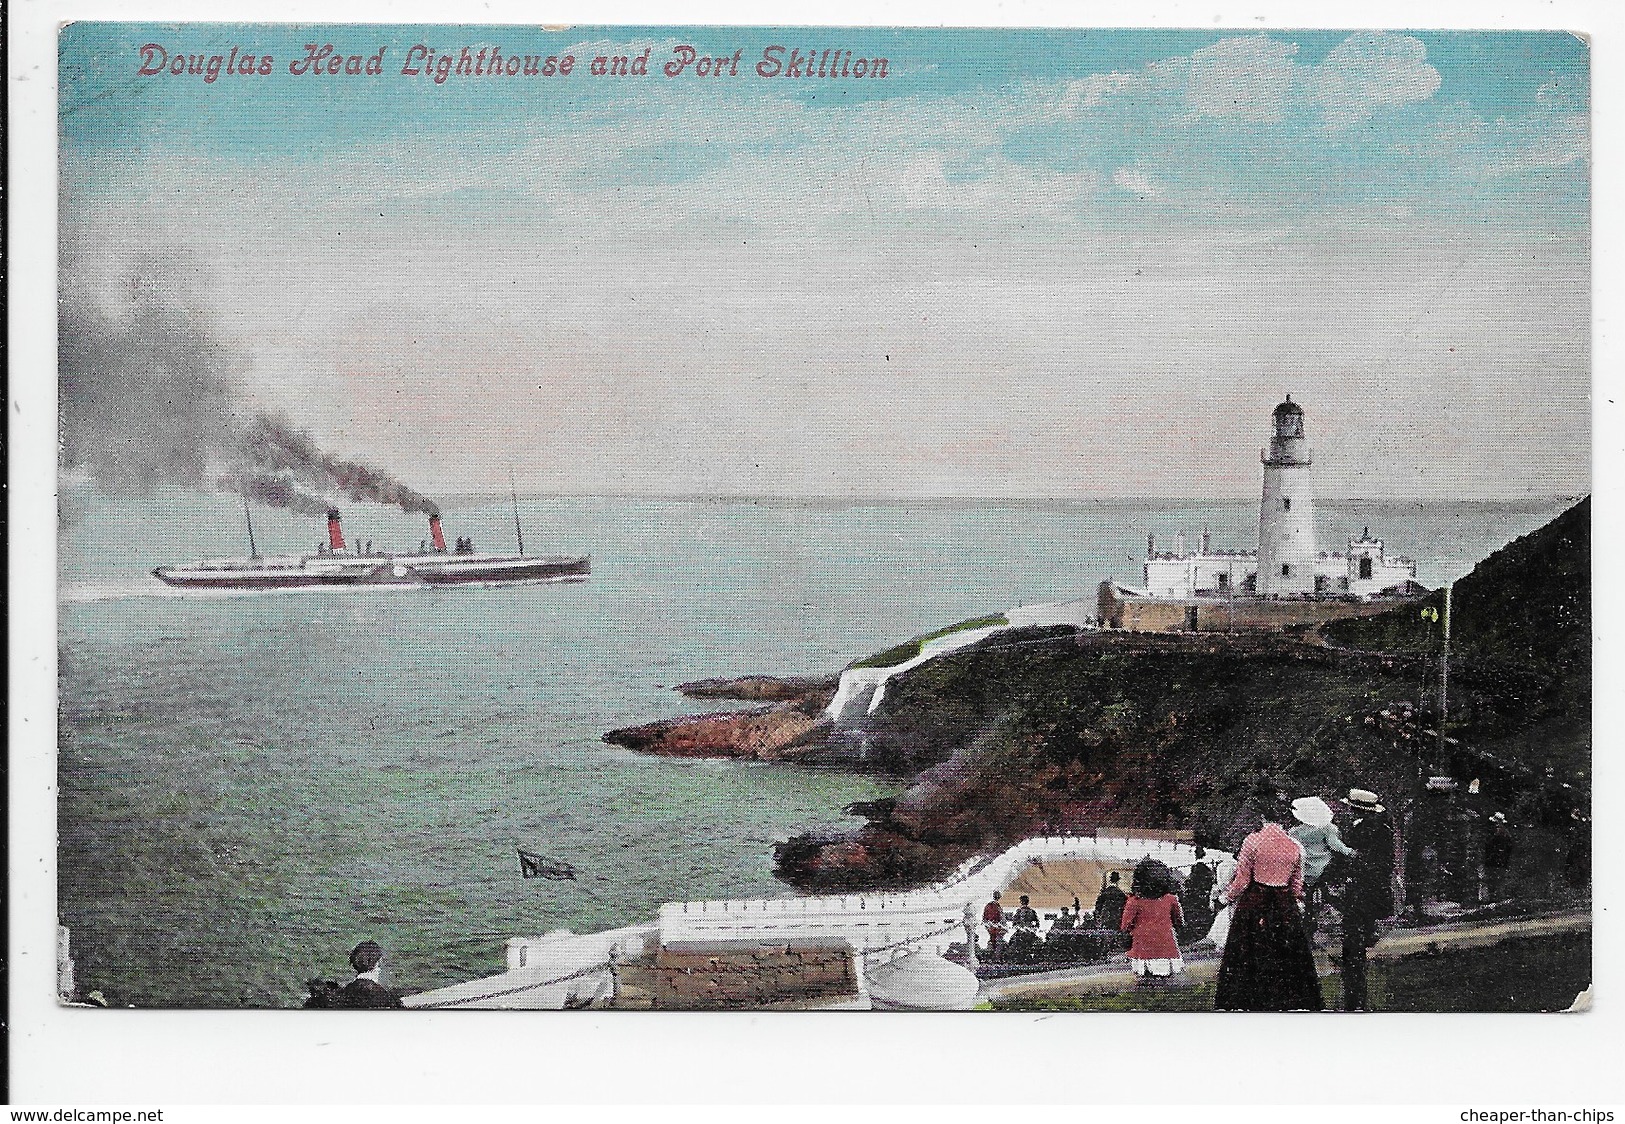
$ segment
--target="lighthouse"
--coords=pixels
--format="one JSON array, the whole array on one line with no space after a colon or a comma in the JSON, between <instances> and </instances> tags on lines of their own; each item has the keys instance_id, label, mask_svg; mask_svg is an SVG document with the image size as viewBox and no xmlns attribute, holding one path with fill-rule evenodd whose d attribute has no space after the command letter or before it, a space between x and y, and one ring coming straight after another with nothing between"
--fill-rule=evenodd
<instances>
[{"instance_id":1,"label":"lighthouse","mask_svg":"<svg viewBox=\"0 0 1625 1124\"><path fill-rule=\"evenodd\" d=\"M1315 594L1316 590L1316 553L1312 491L1309 479L1311 452L1305 440L1303 411L1289 396L1272 411L1273 432L1268 450L1262 453L1263 477L1256 590L1260 598Z\"/></svg>"},{"instance_id":2,"label":"lighthouse","mask_svg":"<svg viewBox=\"0 0 1625 1124\"><path fill-rule=\"evenodd\" d=\"M1155 534L1148 535L1142 588L1130 589L1109 578L1097 588L1097 619L1105 627L1144 631L1229 631L1241 629L1282 629L1309 622L1368 615L1427 593L1416 581L1416 561L1386 553L1383 540L1371 536L1369 527L1357 538L1349 535L1346 551L1317 550L1310 473L1312 455L1305 438L1303 409L1288 396L1273 410L1270 446L1262 453L1263 479L1257 551L1215 550L1205 527L1196 550L1187 553L1185 535L1175 534L1173 551L1160 547Z\"/></svg>"}]
</instances>

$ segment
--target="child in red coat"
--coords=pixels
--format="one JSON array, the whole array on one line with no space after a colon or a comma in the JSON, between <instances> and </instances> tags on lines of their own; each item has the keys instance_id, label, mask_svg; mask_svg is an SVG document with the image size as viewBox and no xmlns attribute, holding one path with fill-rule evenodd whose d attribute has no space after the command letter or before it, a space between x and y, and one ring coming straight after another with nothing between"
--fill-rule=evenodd
<instances>
[{"instance_id":1,"label":"child in red coat","mask_svg":"<svg viewBox=\"0 0 1625 1124\"><path fill-rule=\"evenodd\" d=\"M1169 977L1184 971L1175 933L1184 921L1172 874L1165 865L1148 859L1141 862L1135 871L1130 896L1123 910L1121 930L1132 935L1129 962L1138 982L1148 983L1157 978Z\"/></svg>"}]
</instances>

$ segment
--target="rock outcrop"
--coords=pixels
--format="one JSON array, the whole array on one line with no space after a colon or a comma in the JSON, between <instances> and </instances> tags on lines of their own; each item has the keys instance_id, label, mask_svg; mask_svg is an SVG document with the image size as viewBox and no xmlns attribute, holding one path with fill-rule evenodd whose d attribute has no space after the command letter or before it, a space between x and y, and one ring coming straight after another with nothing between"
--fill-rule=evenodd
<instances>
[{"instance_id":1,"label":"rock outcrop","mask_svg":"<svg viewBox=\"0 0 1625 1124\"><path fill-rule=\"evenodd\" d=\"M773 701L775 705L673 718L604 733L603 741L653 755L677 757L707 757L770 761L804 761L822 753L822 736L831 725L821 717L838 682L832 678L785 678L766 676L748 676L735 679L712 679L679 685L678 690L690 697Z\"/></svg>"},{"instance_id":2,"label":"rock outcrop","mask_svg":"<svg viewBox=\"0 0 1625 1124\"><path fill-rule=\"evenodd\" d=\"M714 678L680 684L676 689L685 696L697 698L720 698L767 702L799 702L821 692L826 694L826 703L838 686L838 677L778 677L763 675L755 675L733 678Z\"/></svg>"},{"instance_id":3,"label":"rock outcrop","mask_svg":"<svg viewBox=\"0 0 1625 1124\"><path fill-rule=\"evenodd\" d=\"M828 723L789 707L771 707L742 711L689 716L609 731L602 740L641 752L670 757L712 757L771 761L796 759L795 748Z\"/></svg>"}]
</instances>

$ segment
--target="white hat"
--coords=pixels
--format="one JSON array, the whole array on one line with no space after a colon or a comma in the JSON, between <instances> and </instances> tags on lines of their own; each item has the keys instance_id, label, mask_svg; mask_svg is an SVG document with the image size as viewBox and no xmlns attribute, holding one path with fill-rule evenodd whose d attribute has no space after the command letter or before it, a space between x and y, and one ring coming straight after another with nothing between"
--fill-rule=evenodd
<instances>
[{"instance_id":1,"label":"white hat","mask_svg":"<svg viewBox=\"0 0 1625 1124\"><path fill-rule=\"evenodd\" d=\"M1333 822L1333 812L1323 799L1317 796L1309 796L1295 799L1291 805L1292 814L1300 822L1312 827L1325 827Z\"/></svg>"},{"instance_id":2,"label":"white hat","mask_svg":"<svg viewBox=\"0 0 1625 1124\"><path fill-rule=\"evenodd\" d=\"M1348 793L1346 802L1353 808L1364 811L1379 812L1384 811L1377 794L1368 790L1351 788Z\"/></svg>"}]
</instances>

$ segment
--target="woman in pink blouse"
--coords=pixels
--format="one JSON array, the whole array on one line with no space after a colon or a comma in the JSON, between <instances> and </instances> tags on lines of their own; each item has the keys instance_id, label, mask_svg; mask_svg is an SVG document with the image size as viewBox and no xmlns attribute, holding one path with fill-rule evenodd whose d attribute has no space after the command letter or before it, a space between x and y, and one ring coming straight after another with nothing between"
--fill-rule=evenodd
<instances>
[{"instance_id":1,"label":"woman in pink blouse","mask_svg":"<svg viewBox=\"0 0 1625 1124\"><path fill-rule=\"evenodd\" d=\"M1300 911L1304 894L1303 849L1271 816L1265 816L1259 830L1247 836L1237 856L1237 868L1222 897L1234 906L1218 978L1216 1008L1223 1010L1277 1011L1323 1009L1318 975Z\"/></svg>"}]
</instances>

